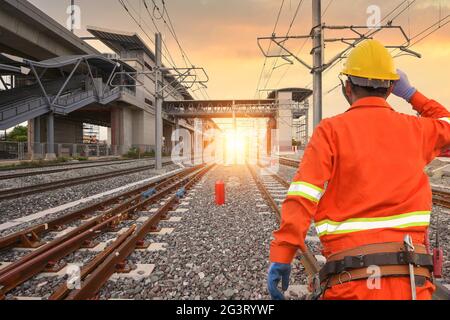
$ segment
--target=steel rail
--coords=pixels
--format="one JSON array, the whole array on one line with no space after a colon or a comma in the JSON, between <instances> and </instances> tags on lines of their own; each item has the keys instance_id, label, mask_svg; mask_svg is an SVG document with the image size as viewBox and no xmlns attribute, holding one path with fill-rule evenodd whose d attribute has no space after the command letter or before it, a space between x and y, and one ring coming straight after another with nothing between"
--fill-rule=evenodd
<instances>
[{"instance_id":1,"label":"steel rail","mask_svg":"<svg viewBox=\"0 0 450 320\"><path fill-rule=\"evenodd\" d=\"M291 167L298 168L300 164L300 161L292 159L279 157L279 163L283 165L289 166Z\"/></svg>"},{"instance_id":2,"label":"steel rail","mask_svg":"<svg viewBox=\"0 0 450 320\"><path fill-rule=\"evenodd\" d=\"M250 165L247 166L258 188L263 196L269 204L272 209L276 214L277 219L280 224L281 222L281 210L264 184L259 178L256 173ZM320 271L320 266L318 262L312 253L308 249L306 252L302 252L299 258L302 265L304 266L305 270L309 277L313 277Z\"/></svg>"},{"instance_id":3,"label":"steel rail","mask_svg":"<svg viewBox=\"0 0 450 320\"><path fill-rule=\"evenodd\" d=\"M112 159L104 159L100 160L92 160L76 162L68 162L54 163L50 163L37 167L32 167L28 168L24 167L17 167L13 168L7 167L0 167L0 173L5 172L12 172L20 170L24 170L42 168L52 167L65 166L71 166L85 164L91 164L108 162L121 161L123 161L119 159L116 160ZM132 160L123 160L125 161L134 161Z\"/></svg>"},{"instance_id":4,"label":"steel rail","mask_svg":"<svg viewBox=\"0 0 450 320\"><path fill-rule=\"evenodd\" d=\"M124 262L131 253L135 250L138 245L138 243L144 241L145 237L158 225L161 220L167 217L167 213L173 209L177 205L179 200L177 196L173 196L153 215L123 243L115 250L108 255L104 260L86 279L82 284L82 288L71 292L66 299L69 300L86 300L91 299L96 296L99 291L113 274L115 273L117 265ZM183 189L188 190L215 165L210 165L202 169L201 169L185 179Z\"/></svg>"},{"instance_id":5,"label":"steel rail","mask_svg":"<svg viewBox=\"0 0 450 320\"><path fill-rule=\"evenodd\" d=\"M59 230L64 226L78 219L92 216L98 211L103 211L107 208L114 206L113 210L108 208L106 214L110 214L114 211L116 212L135 202L141 195L141 193L156 187L160 188L165 185L193 171L195 168L190 168L178 173L168 176L164 180L156 181L109 198L102 201L86 207L66 214L60 217L51 220L14 233L0 239L0 251L15 246L30 248L36 248L42 245L39 241L39 237L46 233Z\"/></svg>"},{"instance_id":6,"label":"steel rail","mask_svg":"<svg viewBox=\"0 0 450 320\"><path fill-rule=\"evenodd\" d=\"M108 229L115 227L122 221L132 219L134 215L137 211L145 209L176 190L186 182L193 179L195 173L182 177L181 180L161 190L151 197L136 204L128 208L122 212L110 215L105 214L86 223L61 238L56 239L24 257L4 268L0 270L0 297L4 295L11 290L44 270L50 261L57 261L81 248L85 242L96 237L102 232ZM200 171L204 169L197 169Z\"/></svg>"},{"instance_id":7,"label":"steel rail","mask_svg":"<svg viewBox=\"0 0 450 320\"><path fill-rule=\"evenodd\" d=\"M128 239L132 235L136 229L136 225L134 225L121 235L109 246L105 250L100 253L81 270L80 275L80 281L85 280L87 276L95 270L109 255L114 253L124 241ZM68 296L72 289L68 287L67 283L62 283L56 290L49 298L49 300L63 300Z\"/></svg>"},{"instance_id":8,"label":"steel rail","mask_svg":"<svg viewBox=\"0 0 450 320\"><path fill-rule=\"evenodd\" d=\"M180 172L176 173L167 177L163 180L153 182L137 188L106 199L100 202L66 214L60 217L55 218L51 220L14 233L0 239L0 251L15 246L30 248L36 248L42 245L39 241L39 237L50 232L59 230L64 226L79 219L87 218L93 215L97 212L106 210L102 216L110 215L136 203L140 198L142 193L153 188L161 188L186 175L195 170L195 168L190 168Z\"/></svg>"},{"instance_id":9,"label":"steel rail","mask_svg":"<svg viewBox=\"0 0 450 320\"><path fill-rule=\"evenodd\" d=\"M23 196L31 195L45 192L67 187L72 186L83 184L95 181L103 180L109 178L118 176L131 174L147 170L155 169L155 165L148 165L140 167L128 169L116 170L109 172L80 177L68 179L41 184L22 187L18 188L1 190L0 193L0 201L4 200L13 199ZM172 162L170 161L164 163L167 164Z\"/></svg>"},{"instance_id":10,"label":"steel rail","mask_svg":"<svg viewBox=\"0 0 450 320\"><path fill-rule=\"evenodd\" d=\"M51 169L36 171L26 172L7 174L2 175L0 172L0 179L4 180L24 177L35 176L39 175L56 173L75 170L79 170L89 168L93 168L123 164L131 163L137 160L130 160L118 161L120 160L112 161L103 161L99 164L91 164L83 166L86 163L75 163L81 167L70 168L71 166L76 164L69 164L61 166L69 166L65 168L55 169ZM33 169L34 168L20 169L23 170ZM147 160L151 160L154 158L150 158ZM140 159L143 160L145 159Z\"/></svg>"}]
</instances>

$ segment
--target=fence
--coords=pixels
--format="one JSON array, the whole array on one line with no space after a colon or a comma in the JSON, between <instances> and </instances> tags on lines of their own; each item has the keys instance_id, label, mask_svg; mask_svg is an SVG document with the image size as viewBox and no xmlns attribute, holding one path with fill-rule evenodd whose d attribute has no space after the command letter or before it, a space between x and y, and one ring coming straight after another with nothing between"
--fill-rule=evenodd
<instances>
[{"instance_id":1,"label":"fence","mask_svg":"<svg viewBox=\"0 0 450 320\"><path fill-rule=\"evenodd\" d=\"M54 151L57 157L75 158L80 157L96 157L119 156L127 153L132 148L137 148L142 153L154 151L154 146L145 145L122 146L103 144L68 144L63 143L59 144L54 144ZM28 142L0 142L0 160L28 160L44 158L49 149L47 143L34 143L28 144Z\"/></svg>"}]
</instances>

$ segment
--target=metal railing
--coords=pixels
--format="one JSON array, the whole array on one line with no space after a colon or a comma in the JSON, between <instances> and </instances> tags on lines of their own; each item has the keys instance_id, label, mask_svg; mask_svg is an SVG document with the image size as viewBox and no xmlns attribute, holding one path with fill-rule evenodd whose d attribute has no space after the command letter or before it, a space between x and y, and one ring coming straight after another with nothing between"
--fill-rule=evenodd
<instances>
[{"instance_id":1,"label":"metal railing","mask_svg":"<svg viewBox=\"0 0 450 320\"><path fill-rule=\"evenodd\" d=\"M96 157L121 156L127 154L128 151L134 148L138 150L139 154L152 153L155 149L155 145L137 145L123 146L104 144L80 144L58 143L53 145L56 157L75 158L81 157L85 158ZM16 160L20 161L24 160L43 159L48 152L50 146L46 143L11 142L4 142L0 142L0 161L11 160Z\"/></svg>"}]
</instances>

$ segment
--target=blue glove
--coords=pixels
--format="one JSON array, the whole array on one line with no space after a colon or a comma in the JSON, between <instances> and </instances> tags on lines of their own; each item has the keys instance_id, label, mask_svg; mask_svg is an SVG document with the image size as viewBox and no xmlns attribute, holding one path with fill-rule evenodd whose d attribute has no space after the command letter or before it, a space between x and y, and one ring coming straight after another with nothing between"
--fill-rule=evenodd
<instances>
[{"instance_id":1,"label":"blue glove","mask_svg":"<svg viewBox=\"0 0 450 320\"><path fill-rule=\"evenodd\" d=\"M285 300L284 295L278 289L278 285L281 279L282 283L282 290L285 291L289 288L289 281L291 270L291 265L289 264L272 263L269 269L267 282L268 284L268 289L271 296L273 300Z\"/></svg>"},{"instance_id":2,"label":"blue glove","mask_svg":"<svg viewBox=\"0 0 450 320\"><path fill-rule=\"evenodd\" d=\"M400 76L400 80L396 81L394 87L393 94L404 99L409 102L413 96L417 91L417 89L413 87L412 87L406 74L402 71L398 69L397 71Z\"/></svg>"}]
</instances>

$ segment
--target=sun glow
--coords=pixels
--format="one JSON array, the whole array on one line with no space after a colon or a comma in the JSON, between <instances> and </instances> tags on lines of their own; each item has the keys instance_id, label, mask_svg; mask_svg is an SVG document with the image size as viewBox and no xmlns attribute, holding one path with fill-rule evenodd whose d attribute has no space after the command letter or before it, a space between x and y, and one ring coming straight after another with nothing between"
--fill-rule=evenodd
<instances>
[{"instance_id":1,"label":"sun glow","mask_svg":"<svg viewBox=\"0 0 450 320\"><path fill-rule=\"evenodd\" d=\"M246 154L246 148L247 144L246 139L246 135L239 130L229 130L225 132L226 146L226 164L245 164Z\"/></svg>"}]
</instances>

